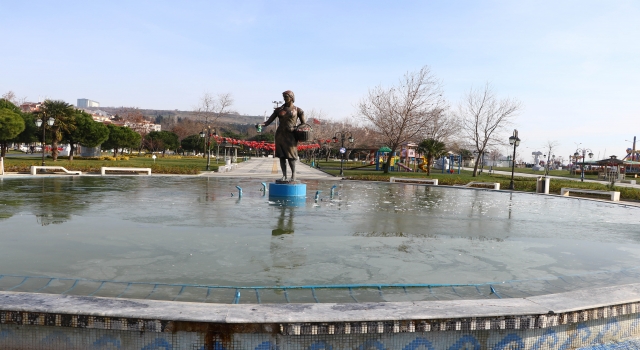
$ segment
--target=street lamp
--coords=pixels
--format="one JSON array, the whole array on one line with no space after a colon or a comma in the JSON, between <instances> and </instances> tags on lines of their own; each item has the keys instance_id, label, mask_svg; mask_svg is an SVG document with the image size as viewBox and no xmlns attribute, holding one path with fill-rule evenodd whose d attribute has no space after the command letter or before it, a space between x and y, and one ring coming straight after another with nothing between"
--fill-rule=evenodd
<instances>
[{"instance_id":1,"label":"street lamp","mask_svg":"<svg viewBox=\"0 0 640 350\"><path fill-rule=\"evenodd\" d=\"M46 125L43 124L43 122L44 116L43 119L38 118L35 122L36 126L38 127L42 126L43 132L42 141L41 146L42 144L42 166L45 166L45 141L46 133L45 135L46 129ZM50 126L51 128L54 124L55 120L53 117L49 117L46 124Z\"/></svg>"},{"instance_id":2,"label":"street lamp","mask_svg":"<svg viewBox=\"0 0 640 350\"><path fill-rule=\"evenodd\" d=\"M582 159L581 178L581 182L584 182L585 157L589 151L588 155L591 159L593 156L592 150L591 150L587 148L577 148L573 156L577 159L580 155L581 152L582 154Z\"/></svg>"},{"instance_id":3,"label":"street lamp","mask_svg":"<svg viewBox=\"0 0 640 350\"><path fill-rule=\"evenodd\" d=\"M341 140L341 144L340 153L342 154L340 172L340 176L343 176L343 166L344 158L346 153L346 149L344 148L344 144L345 138L348 133L348 139L349 143L353 143L354 139L351 132L347 131L343 131L341 132L336 132L333 138L333 141L336 142L340 139ZM340 135L340 138L337 136Z\"/></svg>"},{"instance_id":4,"label":"street lamp","mask_svg":"<svg viewBox=\"0 0 640 350\"><path fill-rule=\"evenodd\" d=\"M509 139L509 144L514 146L513 147L512 169L512 171L511 178L509 187L512 191L513 190L515 189L514 184L514 173L515 167L516 151L516 147L518 147L520 143L520 139L518 137L518 133L517 129L514 129L513 134Z\"/></svg>"},{"instance_id":5,"label":"street lamp","mask_svg":"<svg viewBox=\"0 0 640 350\"><path fill-rule=\"evenodd\" d=\"M210 147L211 137L213 136L217 136L217 133L215 128L213 128L213 134L211 134L212 127L208 126L203 130L203 131L199 133L201 138L203 138L205 142L204 143L205 151L207 155L207 161L206 170L209 171L210 169ZM216 159L216 164L217 162L217 157Z\"/></svg>"}]
</instances>

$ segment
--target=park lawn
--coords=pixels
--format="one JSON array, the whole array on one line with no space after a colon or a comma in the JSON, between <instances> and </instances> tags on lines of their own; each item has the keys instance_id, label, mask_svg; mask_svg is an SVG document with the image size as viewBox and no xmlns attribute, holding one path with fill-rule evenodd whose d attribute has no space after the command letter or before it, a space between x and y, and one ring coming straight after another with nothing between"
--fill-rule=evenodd
<instances>
[{"instance_id":1,"label":"park lawn","mask_svg":"<svg viewBox=\"0 0 640 350\"><path fill-rule=\"evenodd\" d=\"M64 167L68 170L76 170L91 173L99 173L101 167L131 167L152 168L152 173L161 174L197 174L202 171L206 171L206 159L199 157L186 157L168 156L166 157L158 156L155 161L149 156L126 156L124 157L118 157L118 160L112 160L86 159L75 157L73 161L69 161L67 157L60 157L54 162L49 156L45 161L45 165L52 166L60 166ZM5 158L5 171L10 172L17 172L28 173L32 165L41 165L42 162L40 157L35 156L27 158ZM218 167L215 160L211 159L210 171L217 171ZM241 162L241 157L237 159Z\"/></svg>"},{"instance_id":2,"label":"park lawn","mask_svg":"<svg viewBox=\"0 0 640 350\"><path fill-rule=\"evenodd\" d=\"M373 166L372 170L358 169L352 170L347 167L345 162L344 173L344 178L353 180L383 181L388 182L390 177L425 178L438 179L440 185L464 185L474 181L481 182L495 182L500 183L500 189L508 189L510 184L510 175L488 174L487 169L476 177L473 177L471 171L462 170L460 174L443 174L437 170L432 171L430 176L423 172L390 172L386 174L381 171L375 171ZM596 183L567 180L551 179L549 190L551 194L559 194L562 187L586 189L611 191L608 186L602 184ZM514 186L516 191L535 192L537 182L536 178L530 177L519 177L514 175ZM633 201L640 201L640 190L629 187L616 187L612 190L619 191L622 200ZM337 167L331 162L328 163L320 162L320 166L323 171L337 176L339 173L339 161Z\"/></svg>"}]
</instances>

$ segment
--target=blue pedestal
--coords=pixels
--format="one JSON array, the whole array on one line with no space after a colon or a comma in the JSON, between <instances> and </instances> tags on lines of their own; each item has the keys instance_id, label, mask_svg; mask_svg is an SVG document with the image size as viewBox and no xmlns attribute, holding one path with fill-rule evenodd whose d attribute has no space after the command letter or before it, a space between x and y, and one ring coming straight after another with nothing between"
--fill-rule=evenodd
<instances>
[{"instance_id":1,"label":"blue pedestal","mask_svg":"<svg viewBox=\"0 0 640 350\"><path fill-rule=\"evenodd\" d=\"M306 198L301 196L278 197L269 196L270 205L274 206L285 207L302 207L306 205Z\"/></svg>"},{"instance_id":2,"label":"blue pedestal","mask_svg":"<svg viewBox=\"0 0 640 350\"><path fill-rule=\"evenodd\" d=\"M269 200L273 202L277 205L289 207L297 207L304 206L306 202L306 184L287 184L269 183Z\"/></svg>"},{"instance_id":3,"label":"blue pedestal","mask_svg":"<svg viewBox=\"0 0 640 350\"><path fill-rule=\"evenodd\" d=\"M269 197L306 197L306 184L287 184L269 183Z\"/></svg>"}]
</instances>

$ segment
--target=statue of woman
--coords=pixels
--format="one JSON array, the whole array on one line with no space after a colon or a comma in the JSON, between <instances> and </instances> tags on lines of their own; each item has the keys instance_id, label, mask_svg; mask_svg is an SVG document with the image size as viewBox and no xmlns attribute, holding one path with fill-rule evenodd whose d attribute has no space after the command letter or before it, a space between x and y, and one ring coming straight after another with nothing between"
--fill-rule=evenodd
<instances>
[{"instance_id":1,"label":"statue of woman","mask_svg":"<svg viewBox=\"0 0 640 350\"><path fill-rule=\"evenodd\" d=\"M295 98L293 91L288 90L282 93L285 102L282 106L275 109L273 113L267 121L262 124L266 127L278 118L279 122L275 135L275 156L280 158L280 165L283 175L280 181L287 182L287 176L286 163L288 162L291 169L291 182L296 181L295 163L298 158L297 146L298 142L294 136L294 131L297 125L298 118L303 124L307 122L303 110L293 105Z\"/></svg>"}]
</instances>

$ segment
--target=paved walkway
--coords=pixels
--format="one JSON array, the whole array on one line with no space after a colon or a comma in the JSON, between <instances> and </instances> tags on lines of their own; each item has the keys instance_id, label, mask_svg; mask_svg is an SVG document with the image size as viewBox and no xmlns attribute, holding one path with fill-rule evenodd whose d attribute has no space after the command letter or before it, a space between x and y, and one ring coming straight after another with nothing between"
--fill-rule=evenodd
<instances>
[{"instance_id":1,"label":"paved walkway","mask_svg":"<svg viewBox=\"0 0 640 350\"><path fill-rule=\"evenodd\" d=\"M279 160L278 158L255 158L255 157L240 163L232 171L220 173L216 172L205 172L200 176L221 177L230 177L259 178L278 179L282 177ZM317 169L313 168L306 164L299 161L296 164L296 177L300 180L316 179L333 180L340 180L340 178L326 173ZM288 165L287 170L289 171Z\"/></svg>"}]
</instances>

